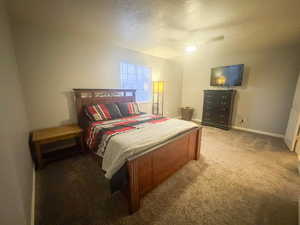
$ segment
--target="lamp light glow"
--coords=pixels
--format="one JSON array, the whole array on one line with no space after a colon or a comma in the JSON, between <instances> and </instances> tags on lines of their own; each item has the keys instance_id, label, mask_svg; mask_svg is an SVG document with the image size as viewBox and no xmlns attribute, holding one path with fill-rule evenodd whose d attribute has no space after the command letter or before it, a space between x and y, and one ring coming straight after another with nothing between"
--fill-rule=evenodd
<instances>
[{"instance_id":1,"label":"lamp light glow","mask_svg":"<svg viewBox=\"0 0 300 225\"><path fill-rule=\"evenodd\" d=\"M164 81L153 81L153 92L156 93L162 93L164 89Z\"/></svg>"},{"instance_id":2,"label":"lamp light glow","mask_svg":"<svg viewBox=\"0 0 300 225\"><path fill-rule=\"evenodd\" d=\"M193 52L197 50L197 47L194 45L189 45L191 46L187 46L185 49L185 51L191 53L189 52Z\"/></svg>"}]
</instances>

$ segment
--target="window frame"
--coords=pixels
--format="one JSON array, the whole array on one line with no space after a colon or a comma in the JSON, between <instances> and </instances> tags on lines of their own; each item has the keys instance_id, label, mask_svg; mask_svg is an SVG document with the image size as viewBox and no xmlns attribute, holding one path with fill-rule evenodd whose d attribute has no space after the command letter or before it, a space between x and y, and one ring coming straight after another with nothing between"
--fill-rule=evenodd
<instances>
[{"instance_id":1,"label":"window frame","mask_svg":"<svg viewBox=\"0 0 300 225\"><path fill-rule=\"evenodd\" d=\"M139 66L139 67L143 67L149 70L149 98L148 100L140 101L137 100L137 91L135 98L137 103L145 104L147 103L151 103L152 101L152 68L146 65L139 64L137 63L133 63L125 60L121 60L119 63L119 71L120 87L123 89L122 71L122 63L126 64L130 64L134 66L135 68ZM137 75L136 73L135 76Z\"/></svg>"}]
</instances>

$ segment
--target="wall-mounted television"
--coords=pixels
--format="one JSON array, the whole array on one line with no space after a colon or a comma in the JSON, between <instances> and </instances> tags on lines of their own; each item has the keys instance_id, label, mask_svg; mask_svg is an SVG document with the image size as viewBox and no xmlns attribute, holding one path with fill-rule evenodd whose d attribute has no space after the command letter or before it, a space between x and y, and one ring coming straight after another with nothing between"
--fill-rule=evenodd
<instances>
[{"instance_id":1,"label":"wall-mounted television","mask_svg":"<svg viewBox=\"0 0 300 225\"><path fill-rule=\"evenodd\" d=\"M225 87L236 86L240 86L242 85L244 66L244 64L239 64L237 65L233 65L220 67L212 68L211 71L211 76L210 85L213 86L221 86Z\"/></svg>"}]
</instances>

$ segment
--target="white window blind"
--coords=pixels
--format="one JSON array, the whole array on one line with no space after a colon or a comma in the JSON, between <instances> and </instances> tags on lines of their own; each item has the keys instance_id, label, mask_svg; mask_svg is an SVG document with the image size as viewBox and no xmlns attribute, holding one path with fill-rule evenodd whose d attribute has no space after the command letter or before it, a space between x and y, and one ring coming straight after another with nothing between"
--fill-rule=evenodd
<instances>
[{"instance_id":1,"label":"white window blind","mask_svg":"<svg viewBox=\"0 0 300 225\"><path fill-rule=\"evenodd\" d=\"M136 89L136 101L141 102L145 102L150 101L151 95L151 69L144 66L143 66L132 64L125 62L121 62L120 65L120 69L121 87L125 89Z\"/></svg>"}]
</instances>

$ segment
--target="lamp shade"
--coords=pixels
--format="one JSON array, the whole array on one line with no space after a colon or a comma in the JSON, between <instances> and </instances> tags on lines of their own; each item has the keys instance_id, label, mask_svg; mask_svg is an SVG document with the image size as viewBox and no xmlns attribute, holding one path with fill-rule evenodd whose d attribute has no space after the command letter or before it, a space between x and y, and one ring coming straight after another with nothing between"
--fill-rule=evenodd
<instances>
[{"instance_id":1,"label":"lamp shade","mask_svg":"<svg viewBox=\"0 0 300 225\"><path fill-rule=\"evenodd\" d=\"M162 93L164 90L164 81L153 81L153 93Z\"/></svg>"}]
</instances>

